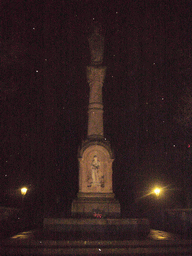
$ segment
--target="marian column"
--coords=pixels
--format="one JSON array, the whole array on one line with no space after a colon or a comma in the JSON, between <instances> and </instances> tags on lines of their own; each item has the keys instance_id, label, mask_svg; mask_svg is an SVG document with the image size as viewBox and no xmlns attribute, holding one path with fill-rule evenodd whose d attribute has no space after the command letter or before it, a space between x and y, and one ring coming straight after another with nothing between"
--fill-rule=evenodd
<instances>
[{"instance_id":1,"label":"marian column","mask_svg":"<svg viewBox=\"0 0 192 256\"><path fill-rule=\"evenodd\" d=\"M89 38L89 43L91 54L91 65L87 67L87 78L90 88L89 104L88 129L88 137L92 136L99 137L103 137L104 133L103 132L103 112L102 93L102 89L106 71L106 67L102 66L104 49L104 39L99 33L99 29L95 28L94 34Z\"/></svg>"},{"instance_id":2,"label":"marian column","mask_svg":"<svg viewBox=\"0 0 192 256\"><path fill-rule=\"evenodd\" d=\"M87 140L83 142L78 154L79 166L79 191L77 197L72 204L72 216L91 217L98 216L113 217L120 217L120 204L115 198L113 191L112 178L112 164L114 159L110 144L104 137L103 118L103 112L102 89L106 71L106 67L102 66L104 50L104 37L99 32L99 28L95 27L94 33L88 38L91 55L91 63L87 68L87 78L90 88L88 112L88 129Z\"/></svg>"}]
</instances>

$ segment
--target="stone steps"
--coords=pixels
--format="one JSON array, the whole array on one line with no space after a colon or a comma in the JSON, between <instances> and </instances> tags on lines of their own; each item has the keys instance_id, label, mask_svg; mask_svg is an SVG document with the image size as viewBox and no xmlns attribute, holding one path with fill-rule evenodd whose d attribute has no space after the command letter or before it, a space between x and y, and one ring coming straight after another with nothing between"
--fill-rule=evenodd
<instances>
[{"instance_id":1,"label":"stone steps","mask_svg":"<svg viewBox=\"0 0 192 256\"><path fill-rule=\"evenodd\" d=\"M191 240L181 240L176 237L172 237L167 233L161 231L161 237L157 231L156 238L158 240L151 240L155 238L155 232L152 231L153 234L149 235L146 239L142 240L96 240L92 241L83 239L81 240L71 240L62 240L62 235L59 240L53 240L55 239L54 235L50 236L50 234L43 233L37 230L35 231L23 232L11 238L1 241L0 255L69 255L137 255L192 255L192 245Z\"/></svg>"}]
</instances>

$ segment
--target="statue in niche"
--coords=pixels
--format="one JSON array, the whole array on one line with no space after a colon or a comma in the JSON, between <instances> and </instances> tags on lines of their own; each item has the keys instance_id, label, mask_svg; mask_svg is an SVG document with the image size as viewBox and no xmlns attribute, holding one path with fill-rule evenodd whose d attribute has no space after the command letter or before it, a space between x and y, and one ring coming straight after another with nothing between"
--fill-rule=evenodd
<instances>
[{"instance_id":1,"label":"statue in niche","mask_svg":"<svg viewBox=\"0 0 192 256\"><path fill-rule=\"evenodd\" d=\"M92 179L93 184L98 184L99 186L100 182L100 178L99 176L100 172L99 168L100 170L100 162L97 157L96 154L93 158L91 165L91 169Z\"/></svg>"},{"instance_id":2,"label":"statue in niche","mask_svg":"<svg viewBox=\"0 0 192 256\"><path fill-rule=\"evenodd\" d=\"M90 172L88 173L87 180L87 187L98 186L102 187L103 189L104 187L104 176L100 168L100 164L101 165L99 160L98 159L97 155L94 155L94 156L90 165Z\"/></svg>"}]
</instances>

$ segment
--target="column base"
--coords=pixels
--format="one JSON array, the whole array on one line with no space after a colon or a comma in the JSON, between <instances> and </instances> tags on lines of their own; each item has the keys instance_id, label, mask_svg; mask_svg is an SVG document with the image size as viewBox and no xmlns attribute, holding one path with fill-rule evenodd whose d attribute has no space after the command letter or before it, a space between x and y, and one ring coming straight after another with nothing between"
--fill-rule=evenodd
<instances>
[{"instance_id":1,"label":"column base","mask_svg":"<svg viewBox=\"0 0 192 256\"><path fill-rule=\"evenodd\" d=\"M87 218L85 217L97 218L101 218L105 217L110 218L119 218L120 216L120 204L118 200L114 198L114 194L112 193L101 194L87 193L79 193L77 198L73 200L72 205L72 209L71 211L72 217L82 217Z\"/></svg>"}]
</instances>

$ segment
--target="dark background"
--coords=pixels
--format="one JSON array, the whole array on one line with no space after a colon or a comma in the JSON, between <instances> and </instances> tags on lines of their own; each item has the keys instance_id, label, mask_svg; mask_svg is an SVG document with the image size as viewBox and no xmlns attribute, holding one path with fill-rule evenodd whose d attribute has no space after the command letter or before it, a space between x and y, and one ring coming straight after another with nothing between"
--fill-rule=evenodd
<instances>
[{"instance_id":1,"label":"dark background","mask_svg":"<svg viewBox=\"0 0 192 256\"><path fill-rule=\"evenodd\" d=\"M191 51L191 1L109 1L95 1L91 0L77 1L73 0L69 1L17 1L7 0L1 2L1 74L0 78L2 107L1 144L2 153L0 179L1 205L18 205L21 199L19 190L23 185L28 186L31 196L38 206L44 204L46 212L53 208L69 212L71 200L75 198L78 188L78 170L77 151L87 133L87 116L89 93L89 86L86 80L86 67L90 61L87 37L92 32L92 25L97 22L102 24L105 37L105 51L104 64L108 67L103 90L104 112L104 129L106 138L110 141L115 153L113 171L114 190L122 205L122 213L129 214L137 198L146 194L156 185L166 187L164 198L167 207L189 207L191 190L190 151L191 135L185 132L175 119L180 102L186 88L191 86L191 70L192 66ZM148 197L141 198L145 210L153 206Z\"/></svg>"}]
</instances>

